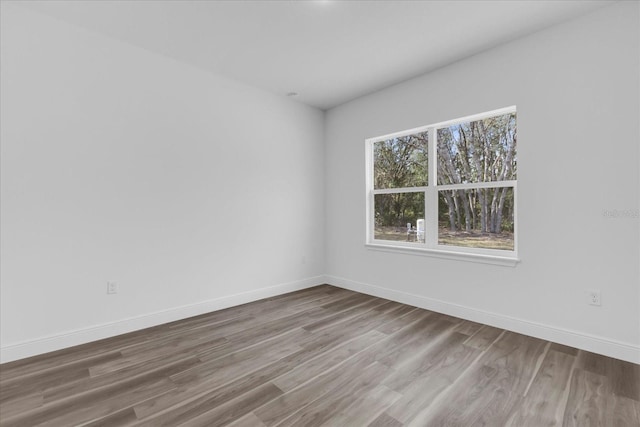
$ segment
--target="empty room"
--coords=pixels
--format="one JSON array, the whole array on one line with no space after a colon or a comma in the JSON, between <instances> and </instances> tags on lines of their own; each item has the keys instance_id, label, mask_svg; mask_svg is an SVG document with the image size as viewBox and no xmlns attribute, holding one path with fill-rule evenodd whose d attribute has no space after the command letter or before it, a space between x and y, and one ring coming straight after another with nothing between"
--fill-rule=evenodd
<instances>
[{"instance_id":1,"label":"empty room","mask_svg":"<svg viewBox=\"0 0 640 427\"><path fill-rule=\"evenodd\" d=\"M0 219L0 426L229 426L236 427L567 426L640 427L640 1L512 0L406 1L0 0Z\"/></svg>"}]
</instances>

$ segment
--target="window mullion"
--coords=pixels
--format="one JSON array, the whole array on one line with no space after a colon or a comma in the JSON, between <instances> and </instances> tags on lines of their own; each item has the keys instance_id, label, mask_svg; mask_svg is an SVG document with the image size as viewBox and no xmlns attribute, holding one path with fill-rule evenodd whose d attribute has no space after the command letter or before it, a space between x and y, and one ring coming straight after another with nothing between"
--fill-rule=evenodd
<instances>
[{"instance_id":1,"label":"window mullion","mask_svg":"<svg viewBox=\"0 0 640 427\"><path fill-rule=\"evenodd\" d=\"M426 215L425 226L426 230L425 243L427 247L434 247L437 245L438 225L438 214L437 179L437 133L434 127L428 128L428 160L429 164L428 171L428 187L425 192L425 217Z\"/></svg>"},{"instance_id":2,"label":"window mullion","mask_svg":"<svg viewBox=\"0 0 640 427\"><path fill-rule=\"evenodd\" d=\"M365 234L366 242L370 243L373 239L374 235L374 219L375 215L374 210L374 197L373 193L374 185L374 176L373 143L368 140L365 143L365 159L366 181L366 202L367 210L366 208L367 216L365 222Z\"/></svg>"},{"instance_id":3,"label":"window mullion","mask_svg":"<svg viewBox=\"0 0 640 427\"><path fill-rule=\"evenodd\" d=\"M372 190L373 194L386 194L407 193L416 193L425 191L427 187L400 187L398 188L376 189Z\"/></svg>"},{"instance_id":4,"label":"window mullion","mask_svg":"<svg viewBox=\"0 0 640 427\"><path fill-rule=\"evenodd\" d=\"M439 190L463 190L485 188L490 188L513 187L516 185L517 181L515 180L507 180L503 181L493 181L479 182L456 184L447 184L438 186Z\"/></svg>"},{"instance_id":5,"label":"window mullion","mask_svg":"<svg viewBox=\"0 0 640 427\"><path fill-rule=\"evenodd\" d=\"M487 125L495 130L480 139L480 145L494 144L494 137L499 138L500 150L495 156L501 156L502 162L511 161L515 166L515 106L391 134L366 140L366 167L367 210L366 227L367 245L373 247L385 247L397 250L471 257L506 256L511 260L517 258L518 236L517 179L475 183L484 176L476 169L478 161L472 151L460 149L468 144L465 135L474 134L473 121L499 117ZM438 136L443 138L445 152L439 162L438 157ZM375 169L378 160L381 168L379 186L392 188L376 188ZM444 171L439 186L438 179L438 164L443 165ZM439 216L439 200L443 201L443 217ZM410 151L395 152L405 144ZM427 165L427 186L422 183ZM403 175L397 175L395 167L402 167ZM468 156L468 164L459 159L460 156ZM440 218L444 227L441 235L439 228ZM393 186L419 184L413 187L395 187ZM485 230L493 234L480 233ZM500 201L495 205L493 199ZM448 145L450 153L446 155Z\"/></svg>"}]
</instances>

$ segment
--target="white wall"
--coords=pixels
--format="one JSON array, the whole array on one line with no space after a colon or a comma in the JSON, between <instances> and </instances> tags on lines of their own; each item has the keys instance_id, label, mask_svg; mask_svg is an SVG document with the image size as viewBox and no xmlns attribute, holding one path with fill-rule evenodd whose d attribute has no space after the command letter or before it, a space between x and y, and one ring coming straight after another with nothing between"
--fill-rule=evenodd
<instances>
[{"instance_id":1,"label":"white wall","mask_svg":"<svg viewBox=\"0 0 640 427\"><path fill-rule=\"evenodd\" d=\"M631 360L640 361L639 218L603 218L603 210L637 210L639 206L639 109L640 44L638 2L621 2L562 25L557 26L330 110L326 118L326 267L332 283L404 301ZM365 249L365 172L364 139L511 105L518 107L519 265L513 268L374 251ZM587 306L585 289L601 289L602 307Z\"/></svg>"},{"instance_id":2,"label":"white wall","mask_svg":"<svg viewBox=\"0 0 640 427\"><path fill-rule=\"evenodd\" d=\"M317 283L324 270L323 112L199 70L175 61L2 2L1 43L1 217L2 221L1 330L2 362L21 357ZM106 296L106 281L116 280L120 288L118 295Z\"/></svg>"},{"instance_id":3,"label":"white wall","mask_svg":"<svg viewBox=\"0 0 640 427\"><path fill-rule=\"evenodd\" d=\"M640 184L638 169L640 132L638 3L626 1L328 111L325 123L321 112L3 2L1 29L1 219L0 360L5 361L317 283L325 271L331 283L378 294L640 362L639 219L606 219L602 210L638 209ZM519 147L520 265L512 268L371 251L364 248L364 138L512 105L518 105ZM602 289L603 307L587 306L583 292L591 288ZM117 280L121 291L112 297L105 294L106 280Z\"/></svg>"}]
</instances>

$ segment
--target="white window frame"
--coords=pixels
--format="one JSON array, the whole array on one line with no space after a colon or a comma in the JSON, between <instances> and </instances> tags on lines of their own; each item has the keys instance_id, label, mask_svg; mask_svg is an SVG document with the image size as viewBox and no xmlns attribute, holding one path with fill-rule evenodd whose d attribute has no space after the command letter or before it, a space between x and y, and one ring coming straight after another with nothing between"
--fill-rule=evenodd
<instances>
[{"instance_id":1,"label":"white window frame","mask_svg":"<svg viewBox=\"0 0 640 427\"><path fill-rule=\"evenodd\" d=\"M371 138L365 139L366 173L366 247L372 250L430 256L440 258L453 259L507 266L514 266L519 262L518 253L518 231L517 180L500 181L460 184L438 185L437 180L437 129L448 126L516 112L516 106L508 107L403 131ZM514 199L514 251L444 245L438 244L438 191L447 190L459 190L498 187L512 187ZM390 139L424 132L428 133L428 186L381 189L374 189L374 143ZM425 194L425 242L406 242L375 239L374 197L379 194L410 193L419 192Z\"/></svg>"}]
</instances>

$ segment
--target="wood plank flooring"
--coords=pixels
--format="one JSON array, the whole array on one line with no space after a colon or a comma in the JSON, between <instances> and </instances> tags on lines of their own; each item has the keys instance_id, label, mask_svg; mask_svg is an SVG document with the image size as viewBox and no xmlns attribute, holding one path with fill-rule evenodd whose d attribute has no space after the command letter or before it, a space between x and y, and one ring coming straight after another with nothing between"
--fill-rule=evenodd
<instances>
[{"instance_id":1,"label":"wood plank flooring","mask_svg":"<svg viewBox=\"0 0 640 427\"><path fill-rule=\"evenodd\" d=\"M0 426L129 426L227 426L240 427L311 426L621 426L640 426L640 366L530 337L358 293L324 285L44 355L0 365Z\"/></svg>"}]
</instances>

